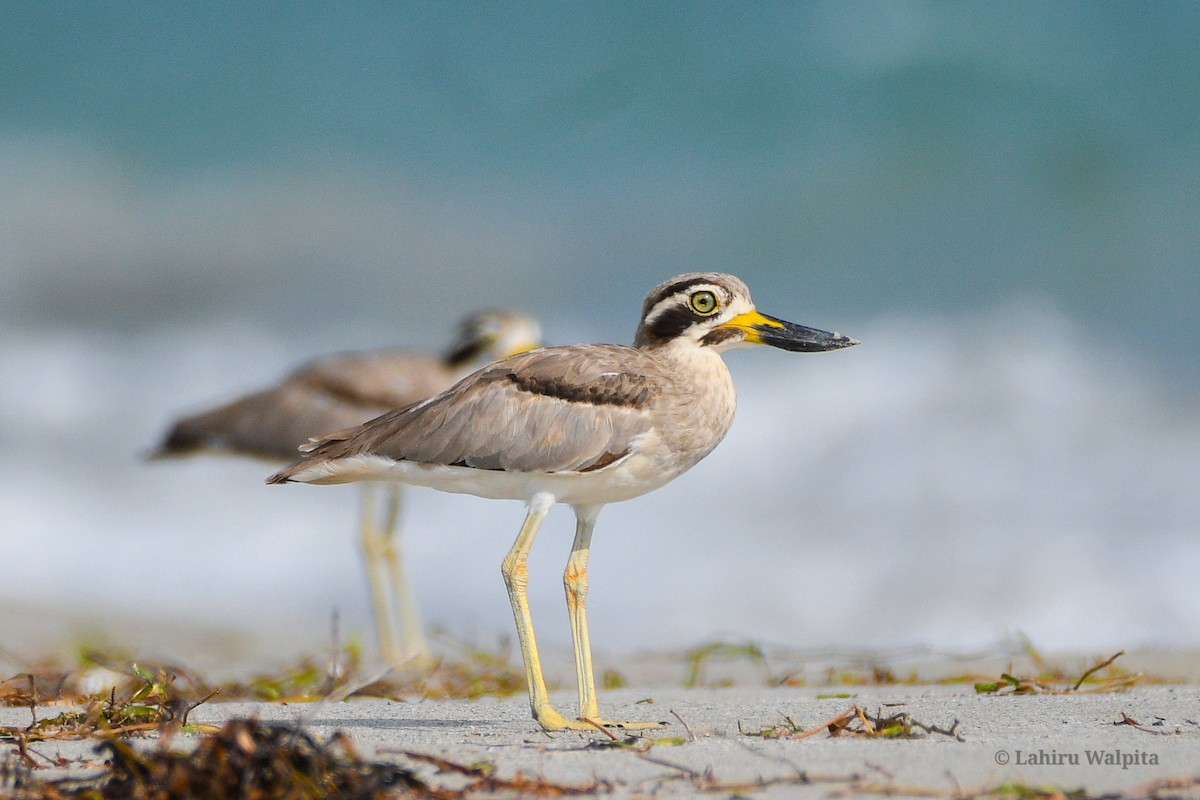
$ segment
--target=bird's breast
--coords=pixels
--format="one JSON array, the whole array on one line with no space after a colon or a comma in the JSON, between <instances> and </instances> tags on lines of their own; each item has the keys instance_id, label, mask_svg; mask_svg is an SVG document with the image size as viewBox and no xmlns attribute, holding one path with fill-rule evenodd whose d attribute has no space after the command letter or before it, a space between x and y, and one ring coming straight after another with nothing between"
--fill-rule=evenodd
<instances>
[{"instance_id":1,"label":"bird's breast","mask_svg":"<svg viewBox=\"0 0 1200 800\"><path fill-rule=\"evenodd\" d=\"M674 386L660 396L655 409L654 429L663 446L670 451L671 457L678 468L677 473L688 469L711 452L724 438L733 420L736 403L736 397L732 379L719 355L705 351L700 357L691 357L676 365Z\"/></svg>"}]
</instances>

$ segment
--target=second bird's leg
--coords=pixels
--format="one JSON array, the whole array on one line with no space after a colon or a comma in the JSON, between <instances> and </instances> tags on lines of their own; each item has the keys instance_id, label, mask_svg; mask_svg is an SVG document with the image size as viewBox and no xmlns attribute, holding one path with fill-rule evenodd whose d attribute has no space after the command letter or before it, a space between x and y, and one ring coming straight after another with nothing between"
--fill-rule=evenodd
<instances>
[{"instance_id":1,"label":"second bird's leg","mask_svg":"<svg viewBox=\"0 0 1200 800\"><path fill-rule=\"evenodd\" d=\"M360 544L368 582L381 660L387 664L398 664L402 658L398 643L390 598L382 576L380 558L385 555L386 545L375 523L376 503L373 483L367 482L362 485L360 516Z\"/></svg>"},{"instance_id":2,"label":"second bird's leg","mask_svg":"<svg viewBox=\"0 0 1200 800\"><path fill-rule=\"evenodd\" d=\"M396 637L397 614L404 651L399 657L404 660L425 659L430 655L412 586L405 568L403 550L399 536L399 520L404 491L403 484L388 482L385 492L386 511L380 537L381 551L387 571L391 591L389 597L393 601L389 608L388 617L392 624L391 635Z\"/></svg>"}]
</instances>

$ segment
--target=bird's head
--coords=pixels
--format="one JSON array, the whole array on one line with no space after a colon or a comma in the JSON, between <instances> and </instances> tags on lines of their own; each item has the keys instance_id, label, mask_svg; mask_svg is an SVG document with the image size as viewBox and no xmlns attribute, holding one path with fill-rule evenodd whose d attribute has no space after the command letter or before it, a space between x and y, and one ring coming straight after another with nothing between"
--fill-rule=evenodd
<instances>
[{"instance_id":1,"label":"bird's head","mask_svg":"<svg viewBox=\"0 0 1200 800\"><path fill-rule=\"evenodd\" d=\"M692 273L677 276L654 288L646 297L635 341L636 347L649 348L685 343L721 352L735 347L763 344L795 352L815 352L843 348L858 344L857 340L838 334L810 328L763 314L756 309L747 286L737 277L721 273Z\"/></svg>"},{"instance_id":2,"label":"bird's head","mask_svg":"<svg viewBox=\"0 0 1200 800\"><path fill-rule=\"evenodd\" d=\"M467 367L501 359L540 347L542 334L540 324L529 315L511 310L487 310L477 312L463 320L460 324L458 337L444 358L448 364L455 367Z\"/></svg>"}]
</instances>

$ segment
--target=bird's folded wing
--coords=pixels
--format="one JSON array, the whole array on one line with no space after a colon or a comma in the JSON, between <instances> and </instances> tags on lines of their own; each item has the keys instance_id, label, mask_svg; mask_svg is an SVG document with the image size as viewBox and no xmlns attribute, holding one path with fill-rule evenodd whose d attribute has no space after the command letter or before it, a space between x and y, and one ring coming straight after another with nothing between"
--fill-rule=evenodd
<instances>
[{"instance_id":1,"label":"bird's folded wing","mask_svg":"<svg viewBox=\"0 0 1200 800\"><path fill-rule=\"evenodd\" d=\"M289 377L289 382L301 383L332 400L366 409L371 413L362 414L361 421L388 409L399 408L429 397L447 388L452 382L452 373L441 361L431 356L398 351L379 351L334 356L312 362ZM311 431L309 435L321 434L323 430Z\"/></svg>"},{"instance_id":2,"label":"bird's folded wing","mask_svg":"<svg viewBox=\"0 0 1200 800\"><path fill-rule=\"evenodd\" d=\"M464 379L451 390L424 402L383 415L359 427L317 440L309 458L330 459L366 454L427 464L456 465L498 470L559 472L598 469L626 455L636 438L651 429L650 405L661 389L643 368L639 350L594 344L586 347L552 348L531 352L494 364Z\"/></svg>"},{"instance_id":3,"label":"bird's folded wing","mask_svg":"<svg viewBox=\"0 0 1200 800\"><path fill-rule=\"evenodd\" d=\"M236 453L268 459L293 460L298 454L298 446L312 436L331 429L357 424L371 415L371 411L341 402L303 382L288 381L280 385L245 396L213 409L180 419L174 422L159 448L157 455L180 455L207 449Z\"/></svg>"}]
</instances>

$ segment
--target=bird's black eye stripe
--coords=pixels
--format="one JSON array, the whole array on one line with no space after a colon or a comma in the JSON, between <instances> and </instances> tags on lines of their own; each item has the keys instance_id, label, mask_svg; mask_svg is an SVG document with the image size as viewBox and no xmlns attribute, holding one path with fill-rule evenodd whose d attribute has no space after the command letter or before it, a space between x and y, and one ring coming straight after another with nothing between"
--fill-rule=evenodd
<instances>
[{"instance_id":1,"label":"bird's black eye stripe","mask_svg":"<svg viewBox=\"0 0 1200 800\"><path fill-rule=\"evenodd\" d=\"M645 328L644 333L649 341L664 343L679 337L684 331L696 323L696 316L686 307L681 305L668 308L653 317Z\"/></svg>"}]
</instances>

